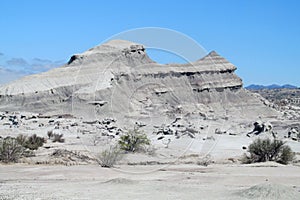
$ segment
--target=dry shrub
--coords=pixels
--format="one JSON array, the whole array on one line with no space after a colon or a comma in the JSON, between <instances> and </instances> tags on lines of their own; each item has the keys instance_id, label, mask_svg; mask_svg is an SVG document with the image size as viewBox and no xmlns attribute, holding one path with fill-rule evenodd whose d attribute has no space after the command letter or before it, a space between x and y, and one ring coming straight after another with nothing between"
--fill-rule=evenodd
<instances>
[{"instance_id":1,"label":"dry shrub","mask_svg":"<svg viewBox=\"0 0 300 200\"><path fill-rule=\"evenodd\" d=\"M205 155L207 156L203 157L197 161L197 165L206 166L211 165L209 164L213 163L213 161L211 157L211 155Z\"/></svg>"},{"instance_id":2,"label":"dry shrub","mask_svg":"<svg viewBox=\"0 0 300 200\"><path fill-rule=\"evenodd\" d=\"M45 143L45 139L34 134L28 137L21 134L17 136L17 138L12 137L0 138L0 161L3 162L7 163L12 162L18 162L19 159L23 156L27 157L30 156L34 156L34 154L32 150L36 150L40 147Z\"/></svg>"},{"instance_id":3,"label":"dry shrub","mask_svg":"<svg viewBox=\"0 0 300 200\"><path fill-rule=\"evenodd\" d=\"M103 167L105 167L109 168L114 166L117 162L121 160L123 156L123 152L122 151L119 147L120 146L110 146L110 147L102 152L98 155L98 159L97 159L99 164Z\"/></svg>"},{"instance_id":4,"label":"dry shrub","mask_svg":"<svg viewBox=\"0 0 300 200\"><path fill-rule=\"evenodd\" d=\"M48 139L52 139L51 138L53 135L53 130L49 130L47 133Z\"/></svg>"},{"instance_id":5,"label":"dry shrub","mask_svg":"<svg viewBox=\"0 0 300 200\"><path fill-rule=\"evenodd\" d=\"M65 141L64 137L63 139L63 134L55 134L55 132L52 136L52 142L55 142L64 143Z\"/></svg>"},{"instance_id":6,"label":"dry shrub","mask_svg":"<svg viewBox=\"0 0 300 200\"><path fill-rule=\"evenodd\" d=\"M20 134L17 138L17 140L22 143L19 143L26 148L32 150L37 150L38 148L43 146L43 144L47 141L42 137L40 137L35 134L32 135L28 137L21 135Z\"/></svg>"},{"instance_id":7,"label":"dry shrub","mask_svg":"<svg viewBox=\"0 0 300 200\"><path fill-rule=\"evenodd\" d=\"M17 162L21 156L22 156L25 149L24 148L22 145L20 145L16 139L11 137L8 137L4 138L0 138L0 161L6 163L13 162Z\"/></svg>"}]
</instances>

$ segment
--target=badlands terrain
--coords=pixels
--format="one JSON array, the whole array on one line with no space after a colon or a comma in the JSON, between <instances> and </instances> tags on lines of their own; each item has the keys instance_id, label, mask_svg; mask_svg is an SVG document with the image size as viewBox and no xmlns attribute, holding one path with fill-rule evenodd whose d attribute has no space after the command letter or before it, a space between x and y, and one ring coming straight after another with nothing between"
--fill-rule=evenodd
<instances>
[{"instance_id":1,"label":"badlands terrain","mask_svg":"<svg viewBox=\"0 0 300 200\"><path fill-rule=\"evenodd\" d=\"M299 165L300 145L299 141L300 121L300 108L296 97L300 92L296 89L288 92L268 91L249 91L243 88L242 79L235 74L236 67L213 50L206 56L190 64L159 64L149 58L143 45L121 40L113 40L82 53L73 55L67 64L44 73L25 77L0 87L0 134L2 138L23 135L29 136L33 134L45 138L43 146L33 151L34 155L23 157L15 164L0 164L0 199L182 199L300 199L300 169ZM272 162L249 164L242 164L241 160L249 145L258 137L274 138L273 136L286 142L296 154L294 161L287 165ZM118 142L123 135L135 127L146 134L151 142L143 151L125 154L111 169L99 166L99 154ZM257 134L249 134L254 128L254 121L269 128ZM53 142L48 132L63 136L61 142Z\"/></svg>"}]
</instances>

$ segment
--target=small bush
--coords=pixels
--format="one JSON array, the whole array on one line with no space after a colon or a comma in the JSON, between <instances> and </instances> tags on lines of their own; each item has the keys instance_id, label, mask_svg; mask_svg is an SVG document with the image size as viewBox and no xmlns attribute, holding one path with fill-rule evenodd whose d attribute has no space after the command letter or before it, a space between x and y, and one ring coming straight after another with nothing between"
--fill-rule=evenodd
<instances>
[{"instance_id":1,"label":"small bush","mask_svg":"<svg viewBox=\"0 0 300 200\"><path fill-rule=\"evenodd\" d=\"M29 137L19 134L16 139L12 137L0 138L0 161L3 162L7 163L12 162L18 162L19 159L23 156L27 157L32 156L34 156L34 153L30 150L35 150L42 146L45 141L43 137L39 137L35 134Z\"/></svg>"},{"instance_id":2,"label":"small bush","mask_svg":"<svg viewBox=\"0 0 300 200\"><path fill-rule=\"evenodd\" d=\"M285 142L278 140L263 139L257 138L253 143L249 145L248 150L250 154L250 156L244 155L244 157L242 160L243 163L251 163L260 162L273 161L284 164L287 164L294 159L294 154L289 146L285 145Z\"/></svg>"},{"instance_id":3,"label":"small bush","mask_svg":"<svg viewBox=\"0 0 300 200\"><path fill-rule=\"evenodd\" d=\"M282 147L281 154L279 158L278 162L283 164L287 164L292 161L293 161L295 157L295 153L292 151L290 147L285 145L285 146Z\"/></svg>"},{"instance_id":4,"label":"small bush","mask_svg":"<svg viewBox=\"0 0 300 200\"><path fill-rule=\"evenodd\" d=\"M27 149L33 150L37 150L39 147L44 146L42 145L47 142L46 141L43 137L40 137L35 134L32 135L28 137L24 135L21 134L17 136L16 140L19 144Z\"/></svg>"},{"instance_id":5,"label":"small bush","mask_svg":"<svg viewBox=\"0 0 300 200\"><path fill-rule=\"evenodd\" d=\"M96 134L92 136L90 140L93 145L93 146L97 146L97 145L100 141L100 139L98 135Z\"/></svg>"},{"instance_id":6,"label":"small bush","mask_svg":"<svg viewBox=\"0 0 300 200\"><path fill-rule=\"evenodd\" d=\"M146 145L150 145L150 141L145 133L141 132L138 128L133 128L135 129L130 130L124 135L121 136L118 142L120 146L120 149L129 152L135 152L143 149Z\"/></svg>"},{"instance_id":7,"label":"small bush","mask_svg":"<svg viewBox=\"0 0 300 200\"><path fill-rule=\"evenodd\" d=\"M65 139L63 138L63 134L53 134L52 137L52 142L56 142L63 143L65 142Z\"/></svg>"},{"instance_id":8,"label":"small bush","mask_svg":"<svg viewBox=\"0 0 300 200\"><path fill-rule=\"evenodd\" d=\"M24 147L18 143L18 142L15 138L9 137L5 137L7 138L1 138L0 141L0 161L6 163L13 162L17 162L24 152Z\"/></svg>"},{"instance_id":9,"label":"small bush","mask_svg":"<svg viewBox=\"0 0 300 200\"><path fill-rule=\"evenodd\" d=\"M53 135L53 130L49 130L47 133L48 139L50 139Z\"/></svg>"},{"instance_id":10,"label":"small bush","mask_svg":"<svg viewBox=\"0 0 300 200\"><path fill-rule=\"evenodd\" d=\"M19 144L23 146L24 146L27 140L27 136L26 136L22 134L18 135L16 139Z\"/></svg>"},{"instance_id":11,"label":"small bush","mask_svg":"<svg viewBox=\"0 0 300 200\"><path fill-rule=\"evenodd\" d=\"M114 166L118 161L122 159L123 155L122 152L118 146L110 146L109 148L100 153L99 157L98 155L98 160L99 164L103 167L105 167L109 168Z\"/></svg>"},{"instance_id":12,"label":"small bush","mask_svg":"<svg viewBox=\"0 0 300 200\"><path fill-rule=\"evenodd\" d=\"M28 149L32 150L36 150L40 147L42 147L45 142L46 142L44 138L42 137L40 137L35 134L32 135L26 138L24 143L23 141L25 140L21 137L23 136L18 136L20 141L22 141L21 145Z\"/></svg>"}]
</instances>

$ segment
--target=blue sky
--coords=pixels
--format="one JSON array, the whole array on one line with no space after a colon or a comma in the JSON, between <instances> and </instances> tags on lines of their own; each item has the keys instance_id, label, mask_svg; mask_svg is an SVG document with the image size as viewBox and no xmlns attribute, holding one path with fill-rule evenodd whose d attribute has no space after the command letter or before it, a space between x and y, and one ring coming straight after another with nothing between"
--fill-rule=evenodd
<instances>
[{"instance_id":1,"label":"blue sky","mask_svg":"<svg viewBox=\"0 0 300 200\"><path fill-rule=\"evenodd\" d=\"M82 52L100 43L115 34L131 29L145 27L159 27L171 29L184 33L194 39L208 51L215 50L238 67L237 74L244 80L245 86L252 83L263 84L269 84L273 83L282 84L288 83L300 86L299 74L300 70L300 1L237 0L211 1L158 1L154 0L150 1L133 1L67 0L0 0L0 84L23 75L45 71L66 62L72 54ZM157 56L156 61L166 62L161 56Z\"/></svg>"}]
</instances>

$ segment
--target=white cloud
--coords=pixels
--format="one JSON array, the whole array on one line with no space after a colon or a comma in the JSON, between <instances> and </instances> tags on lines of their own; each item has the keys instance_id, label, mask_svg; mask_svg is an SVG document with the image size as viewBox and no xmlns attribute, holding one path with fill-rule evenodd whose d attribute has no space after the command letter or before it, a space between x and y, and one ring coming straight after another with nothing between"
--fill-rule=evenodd
<instances>
[{"instance_id":1,"label":"white cloud","mask_svg":"<svg viewBox=\"0 0 300 200\"><path fill-rule=\"evenodd\" d=\"M27 75L26 72L10 70L0 66L0 85L5 84L12 81L20 78L26 75Z\"/></svg>"},{"instance_id":2,"label":"white cloud","mask_svg":"<svg viewBox=\"0 0 300 200\"><path fill-rule=\"evenodd\" d=\"M6 65L16 67L25 67L29 65L27 61L25 59L21 58L13 58L11 59L7 61L6 60Z\"/></svg>"},{"instance_id":3,"label":"white cloud","mask_svg":"<svg viewBox=\"0 0 300 200\"><path fill-rule=\"evenodd\" d=\"M43 72L48 70L54 68L58 67L66 63L63 61L53 61L45 59L35 58L34 58L31 63L30 66L32 71L37 72Z\"/></svg>"},{"instance_id":4,"label":"white cloud","mask_svg":"<svg viewBox=\"0 0 300 200\"><path fill-rule=\"evenodd\" d=\"M7 60L4 60L4 62L0 63L0 84L4 84L22 77L22 76L39 73L47 71L53 68L55 68L65 64L65 61L52 61L47 59L35 58L29 61L24 59L25 58L11 58Z\"/></svg>"}]
</instances>

